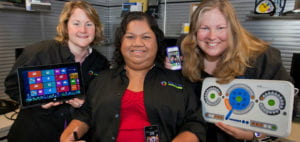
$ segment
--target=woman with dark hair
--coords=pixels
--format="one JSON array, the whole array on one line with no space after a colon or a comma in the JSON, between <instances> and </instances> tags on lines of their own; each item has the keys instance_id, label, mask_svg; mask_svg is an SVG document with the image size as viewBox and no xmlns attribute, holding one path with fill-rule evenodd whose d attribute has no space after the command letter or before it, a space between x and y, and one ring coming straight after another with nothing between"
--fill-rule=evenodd
<instances>
[{"instance_id":1,"label":"woman with dark hair","mask_svg":"<svg viewBox=\"0 0 300 142\"><path fill-rule=\"evenodd\" d=\"M134 20L142 20L144 19L148 24L151 29L154 33L156 37L156 43L158 47L162 47L157 49L157 55L155 58L155 62L161 64L163 64L163 62L165 55L165 49L164 51L165 44L164 39L164 35L160 28L158 26L155 20L150 16L146 14L135 14L137 15L132 14L127 16L129 17L127 18L125 18L121 23L119 28L117 29L115 37L115 43L114 43L116 48L115 51L115 62L119 65L124 64L124 60L123 58L120 50L121 50L122 39L123 37L126 33L127 26L129 23L130 22Z\"/></svg>"},{"instance_id":2,"label":"woman with dark hair","mask_svg":"<svg viewBox=\"0 0 300 142\"><path fill-rule=\"evenodd\" d=\"M103 38L102 26L99 20L99 16L94 8L88 3L84 1L74 1L70 2L66 2L59 18L59 22L57 26L57 35L54 40L47 40L36 43L25 48L23 52L17 60L8 76L5 78L5 92L13 99L19 103L19 88L17 74L17 67L44 65L78 62L81 64L84 88L87 89L91 80L95 78L101 70L108 69L109 65L108 60L101 54L94 49L93 46L99 44ZM60 135L72 117L74 110L80 107L84 103L84 98L75 98L64 102L52 102L35 107L23 109L20 110L17 118L11 128L8 135L8 142L58 142Z\"/></svg>"},{"instance_id":3,"label":"woman with dark hair","mask_svg":"<svg viewBox=\"0 0 300 142\"><path fill-rule=\"evenodd\" d=\"M61 141L66 142L75 140L73 132L75 131L80 138L88 129L93 129L93 141L99 141L106 142L110 141L125 142L140 142L149 141L176 142L192 142L205 141L205 132L204 121L201 114L201 107L199 99L194 92L194 88L179 73L165 69L163 65L164 53L163 46L163 32L159 29L155 19L142 12L132 12L125 16L121 23L121 27L116 31L116 42L115 59L116 63L114 69L102 73L92 84L87 95L88 97L82 108L78 110L77 115L63 133L61 137Z\"/></svg>"}]
</instances>

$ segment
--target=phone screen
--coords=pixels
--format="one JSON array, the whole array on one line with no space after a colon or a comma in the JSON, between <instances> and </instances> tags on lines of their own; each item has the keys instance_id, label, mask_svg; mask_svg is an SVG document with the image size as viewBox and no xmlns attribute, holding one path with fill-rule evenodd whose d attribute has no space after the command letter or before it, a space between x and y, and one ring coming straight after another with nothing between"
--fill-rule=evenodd
<instances>
[{"instance_id":1,"label":"phone screen","mask_svg":"<svg viewBox=\"0 0 300 142\"><path fill-rule=\"evenodd\" d=\"M171 47L167 47L167 54L169 61L172 70L180 70L181 68L181 63L180 54L179 47L177 46L173 46Z\"/></svg>"},{"instance_id":2,"label":"phone screen","mask_svg":"<svg viewBox=\"0 0 300 142\"><path fill-rule=\"evenodd\" d=\"M147 126L144 128L145 138L145 142L159 142L159 134L160 136L159 131L159 126L155 125L151 125L153 126Z\"/></svg>"}]
</instances>

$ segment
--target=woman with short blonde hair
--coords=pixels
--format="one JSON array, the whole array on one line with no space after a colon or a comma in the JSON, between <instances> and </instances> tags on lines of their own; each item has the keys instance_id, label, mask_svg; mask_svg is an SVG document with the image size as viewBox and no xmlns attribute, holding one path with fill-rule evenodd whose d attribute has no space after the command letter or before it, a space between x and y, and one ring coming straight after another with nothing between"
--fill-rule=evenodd
<instances>
[{"instance_id":1,"label":"woman with short blonde hair","mask_svg":"<svg viewBox=\"0 0 300 142\"><path fill-rule=\"evenodd\" d=\"M95 37L91 45L96 45L102 42L103 40L103 31L102 24L101 24L99 16L97 12L92 6L92 5L84 1L73 1L75 2L66 3L60 15L58 24L56 28L57 32L57 34L55 38L58 41L66 43L68 40L69 39L68 35L67 24L74 9L79 8L83 10L91 21L95 24Z\"/></svg>"}]
</instances>

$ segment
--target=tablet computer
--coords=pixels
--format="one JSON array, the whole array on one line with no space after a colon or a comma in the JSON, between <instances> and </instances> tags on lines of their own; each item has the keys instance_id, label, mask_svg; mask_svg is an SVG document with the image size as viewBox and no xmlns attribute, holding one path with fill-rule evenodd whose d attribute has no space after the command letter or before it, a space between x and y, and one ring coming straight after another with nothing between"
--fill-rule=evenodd
<instances>
[{"instance_id":1,"label":"tablet computer","mask_svg":"<svg viewBox=\"0 0 300 142\"><path fill-rule=\"evenodd\" d=\"M39 105L50 102L61 101L66 100L84 95L84 91L81 73L80 63L66 63L62 64L45 65L37 66L27 66L18 68L18 74L20 94L20 100L22 108Z\"/></svg>"}]
</instances>

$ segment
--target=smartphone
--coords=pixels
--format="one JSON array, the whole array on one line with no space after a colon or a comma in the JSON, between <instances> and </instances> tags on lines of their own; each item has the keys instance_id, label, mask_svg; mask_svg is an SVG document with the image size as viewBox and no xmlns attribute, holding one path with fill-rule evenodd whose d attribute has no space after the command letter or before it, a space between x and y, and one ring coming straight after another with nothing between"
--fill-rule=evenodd
<instances>
[{"instance_id":1,"label":"smartphone","mask_svg":"<svg viewBox=\"0 0 300 142\"><path fill-rule=\"evenodd\" d=\"M167 56L171 66L171 70L180 70L181 68L181 61L179 47L177 46L170 46L172 47L167 47Z\"/></svg>"},{"instance_id":2,"label":"smartphone","mask_svg":"<svg viewBox=\"0 0 300 142\"><path fill-rule=\"evenodd\" d=\"M146 126L144 129L145 138L145 142L159 142L159 136L160 138L159 130L159 126L157 125L153 125L151 126Z\"/></svg>"}]
</instances>

